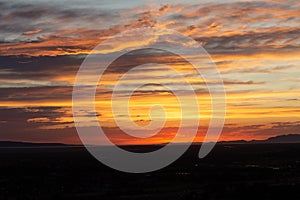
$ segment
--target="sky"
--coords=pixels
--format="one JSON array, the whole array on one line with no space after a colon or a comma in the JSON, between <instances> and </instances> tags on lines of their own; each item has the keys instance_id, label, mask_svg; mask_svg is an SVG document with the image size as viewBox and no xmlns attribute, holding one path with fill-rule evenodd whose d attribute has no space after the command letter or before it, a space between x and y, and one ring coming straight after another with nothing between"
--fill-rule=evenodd
<instances>
[{"instance_id":1,"label":"sky","mask_svg":"<svg viewBox=\"0 0 300 200\"><path fill-rule=\"evenodd\" d=\"M77 71L88 54L99 44L108 39L113 39L117 34L137 28L153 27L174 30L193 39L203 46L219 70L224 82L227 106L225 124L220 140L261 139L284 134L296 134L300 132L300 2L296 0L276 0L248 1L224 0L205 1L193 0L181 1L177 0L159 1L142 0L138 1L123 0L77 1L40 1L36 0L22 1L0 0L0 31L0 141L11 141L80 143L75 127L72 111L72 93ZM96 113L86 112L82 114L88 123L90 115L96 115L107 136L114 142L119 144L164 143L172 140L180 125L180 110L177 98L160 84L169 84L181 90L181 83L172 71L157 64L151 64L133 73L124 90L135 87L136 83L147 82L146 86L135 92L130 101L132 121L141 126L145 126L154 120L161 120L159 115L149 118L149 109L152 104L162 104L167 114L167 120L162 130L156 135L149 138L133 138L123 133L115 122L111 109L111 93L116 82L128 69L142 58L159 61L172 67L184 75L189 83L195 86L201 112L198 134L195 141L201 141L206 132L211 116L210 98L204 80L194 75L188 65L173 55L166 55L161 52L141 52L125 56L101 77L96 98ZM107 51L97 53L106 54L121 51L129 45L143 47L145 43L135 43L134 37L131 41L118 41L107 47ZM182 143L187 140L183 136ZM125 103L120 100L119 105ZM150 38L149 43L154 42ZM189 96L185 96L188 102ZM192 119L196 116L188 116Z\"/></svg>"}]
</instances>

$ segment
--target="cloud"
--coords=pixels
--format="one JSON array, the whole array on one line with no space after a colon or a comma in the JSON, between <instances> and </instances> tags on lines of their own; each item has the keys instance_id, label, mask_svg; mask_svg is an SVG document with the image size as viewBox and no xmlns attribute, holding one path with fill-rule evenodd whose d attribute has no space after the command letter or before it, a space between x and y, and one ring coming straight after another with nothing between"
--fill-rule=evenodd
<instances>
[{"instance_id":1,"label":"cloud","mask_svg":"<svg viewBox=\"0 0 300 200\"><path fill-rule=\"evenodd\" d=\"M224 72L225 73L231 74L232 73L269 73L267 74L288 70L293 67L295 66L293 65L283 65L281 66L275 66L267 67L263 66L253 67L237 69L230 69Z\"/></svg>"},{"instance_id":2,"label":"cloud","mask_svg":"<svg viewBox=\"0 0 300 200\"><path fill-rule=\"evenodd\" d=\"M48 56L40 57L16 56L0 56L0 68L2 72L6 72L0 74L0 79L5 80L22 80L26 79L33 80L46 80L48 81L56 78L62 76L75 76L78 69L83 60L83 57L77 56L56 56L52 57Z\"/></svg>"},{"instance_id":3,"label":"cloud","mask_svg":"<svg viewBox=\"0 0 300 200\"><path fill-rule=\"evenodd\" d=\"M24 141L39 142L59 142L80 144L80 141L78 137L72 121L70 117L70 107L35 107L13 108L2 108L0 110L0 125L1 131L0 140ZM266 138L278 135L299 133L300 129L300 125L299 121L295 121L281 122L279 121L270 123L241 125L243 124L233 124L227 123L224 128L220 140L236 140L241 139L252 140L253 138L258 139L266 139ZM178 128L169 123L160 133L152 137L145 139L138 139L125 134L118 128L105 126L102 127L106 134L114 143L121 144L135 144L164 143L171 140L177 132ZM202 141L207 130L207 126L200 126L199 129L196 141ZM182 138L184 142L186 138Z\"/></svg>"},{"instance_id":4,"label":"cloud","mask_svg":"<svg viewBox=\"0 0 300 200\"><path fill-rule=\"evenodd\" d=\"M297 104L299 97L298 84L299 71L298 67L300 47L299 11L300 5L298 0L258 1L196 1L190 0L183 2L177 0L150 4L148 0L119 2L111 1L68 2L55 0L50 2L33 0L27 1L7 1L0 2L0 87L0 101L2 106L0 112L1 138L9 140L56 141L79 141L71 117L71 104L72 86L78 70L85 57L97 44L126 30L144 27L159 27L173 29L193 38L204 46L221 71L227 91L228 110L227 119L240 125L225 127L223 136L227 138L247 138L272 136L278 134L295 133L299 132L299 125L292 122L297 120L299 111ZM171 66L192 83L196 85L195 90L199 95L199 99L204 100L208 105L210 100L205 89L205 82L193 71L185 60L178 56L164 52L148 49L129 53L113 62L105 74L97 92L98 103L105 106L110 102L110 94L117 80L127 71L138 65L150 63L159 63ZM148 65L134 73L129 81L125 82L121 95L136 86L136 82L148 82L147 86L134 93L135 104L157 100L173 104L168 97L173 95L159 84L170 84L180 91L183 83L177 76L158 66ZM120 40L107 46L105 53L112 53L133 46L141 47L152 42L159 42L165 45L167 41L161 41L156 36L140 43L134 41L138 38L143 38L144 32L133 36L131 41ZM128 141L120 135L118 128L105 126L115 140L121 142ZM173 123L163 137L158 135L157 140L165 142L167 138L171 138L177 127ZM105 107L96 116L111 120ZM88 118L96 113L85 112L81 115ZM29 104L33 106L43 105L44 107L28 108ZM257 122L263 118L266 125ZM204 108L204 113L209 112L209 108ZM207 80L213 85L215 80ZM180 45L183 41L174 41ZM86 86L85 93L90 88ZM278 120L277 124L270 123ZM143 110L138 112L147 113Z\"/></svg>"},{"instance_id":5,"label":"cloud","mask_svg":"<svg viewBox=\"0 0 300 200\"><path fill-rule=\"evenodd\" d=\"M245 81L231 80L225 80L223 81L225 85L256 85L265 84L265 82L256 82L252 80Z\"/></svg>"},{"instance_id":6,"label":"cloud","mask_svg":"<svg viewBox=\"0 0 300 200\"><path fill-rule=\"evenodd\" d=\"M210 52L214 54L228 54L232 53L245 54L255 54L263 52L268 53L280 53L278 52L287 53L292 50L298 52L300 48L299 43L300 42L299 37L300 29L296 28L293 29L289 28L277 28L280 30L273 30L268 29L263 32L259 33L253 32L242 34L238 34L229 36L225 36L205 38L197 38L197 40L205 42L204 47Z\"/></svg>"},{"instance_id":7,"label":"cloud","mask_svg":"<svg viewBox=\"0 0 300 200\"><path fill-rule=\"evenodd\" d=\"M58 55L87 53L101 41L125 30L143 27L151 27L156 26L170 28L186 34L204 44L208 51L213 54L218 53L258 53L259 50L273 53L281 51L287 53L292 50L299 50L299 20L298 4L288 5L282 1L272 2L268 1L254 2L244 2L228 1L221 3L204 4L200 2L191 2L185 5L176 3L150 7L146 5L127 8L119 8L115 10L113 6L103 9L98 6L88 8L77 3L71 6L63 7L58 3L46 4L39 1L32 4L23 2L15 5L7 1L1 5L4 12L1 17L0 29L3 36L0 51L2 55Z\"/></svg>"},{"instance_id":8,"label":"cloud","mask_svg":"<svg viewBox=\"0 0 300 200\"><path fill-rule=\"evenodd\" d=\"M0 96L1 101L10 102L8 101L15 102L22 101L26 102L33 101L48 101L46 102L60 101L71 100L71 98L73 87L67 86L44 86L46 87L41 87L9 88L1 88L0 91L1 91Z\"/></svg>"},{"instance_id":9,"label":"cloud","mask_svg":"<svg viewBox=\"0 0 300 200\"><path fill-rule=\"evenodd\" d=\"M42 31L41 29L34 29L36 30L32 30L22 33L25 35L34 35Z\"/></svg>"},{"instance_id":10,"label":"cloud","mask_svg":"<svg viewBox=\"0 0 300 200\"><path fill-rule=\"evenodd\" d=\"M73 121L66 119L71 119L68 110L70 108L54 107L35 107L13 108L6 108L0 107L0 121L6 121L0 124L1 131L0 140L26 141L47 142L62 142L71 143L77 141L78 143L78 139L76 135L76 131L69 127L73 127ZM53 127L53 129L43 129L44 126Z\"/></svg>"}]
</instances>

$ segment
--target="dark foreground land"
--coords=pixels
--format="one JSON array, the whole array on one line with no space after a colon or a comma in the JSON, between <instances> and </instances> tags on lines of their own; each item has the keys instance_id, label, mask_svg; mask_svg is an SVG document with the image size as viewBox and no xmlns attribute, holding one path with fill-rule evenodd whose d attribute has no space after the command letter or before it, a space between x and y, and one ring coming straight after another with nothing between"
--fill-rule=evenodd
<instances>
[{"instance_id":1,"label":"dark foreground land","mask_svg":"<svg viewBox=\"0 0 300 200\"><path fill-rule=\"evenodd\" d=\"M240 199L300 199L300 144L218 144L206 158L201 160L196 157L200 146L192 146L185 155L168 167L159 171L143 174L131 174L119 172L104 166L96 160L82 147L36 148L0 148L0 199L6 200L15 199L25 200L32 199L46 200L51 199L89 200L102 199L126 199L130 200L141 199L145 200L150 199L158 200L163 199Z\"/></svg>"}]
</instances>

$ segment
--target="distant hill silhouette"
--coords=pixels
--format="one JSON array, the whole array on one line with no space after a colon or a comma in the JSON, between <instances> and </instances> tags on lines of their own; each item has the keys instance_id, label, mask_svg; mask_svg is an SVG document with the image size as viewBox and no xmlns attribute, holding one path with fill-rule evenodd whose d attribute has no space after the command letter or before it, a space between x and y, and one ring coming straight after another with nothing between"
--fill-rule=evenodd
<instances>
[{"instance_id":1,"label":"distant hill silhouette","mask_svg":"<svg viewBox=\"0 0 300 200\"><path fill-rule=\"evenodd\" d=\"M220 144L243 144L250 143L248 141L244 140L235 140L231 141L223 141L217 142Z\"/></svg>"},{"instance_id":2,"label":"distant hill silhouette","mask_svg":"<svg viewBox=\"0 0 300 200\"><path fill-rule=\"evenodd\" d=\"M244 140L228 141L222 141L218 143L225 144L251 144L268 143L300 143L300 134L289 134L287 135L281 135L273 137L271 137L265 140L254 140L248 141Z\"/></svg>"},{"instance_id":3,"label":"distant hill silhouette","mask_svg":"<svg viewBox=\"0 0 300 200\"><path fill-rule=\"evenodd\" d=\"M269 138L266 140L254 140L250 142L257 143L262 143L260 142L267 143L300 143L300 134L289 134L287 135L281 135Z\"/></svg>"},{"instance_id":4,"label":"distant hill silhouette","mask_svg":"<svg viewBox=\"0 0 300 200\"><path fill-rule=\"evenodd\" d=\"M263 144L270 143L300 143L300 134L289 134L287 135L281 135L273 137L271 137L265 140L254 140L248 141L244 140L224 141L217 142L220 144L256 144L265 143ZM77 145L58 143L36 143L24 142L4 141L0 141L0 147L59 147L78 146L83 146L81 145ZM138 145L128 145L130 146L140 146ZM196 144L202 144L200 143L193 143ZM128 146L127 145L123 145L126 146Z\"/></svg>"}]
</instances>

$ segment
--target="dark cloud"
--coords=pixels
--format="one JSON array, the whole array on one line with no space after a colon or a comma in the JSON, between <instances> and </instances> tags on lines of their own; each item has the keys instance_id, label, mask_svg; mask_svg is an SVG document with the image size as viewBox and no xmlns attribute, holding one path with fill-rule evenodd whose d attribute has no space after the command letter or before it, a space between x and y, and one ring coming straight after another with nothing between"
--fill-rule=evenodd
<instances>
[{"instance_id":1,"label":"dark cloud","mask_svg":"<svg viewBox=\"0 0 300 200\"><path fill-rule=\"evenodd\" d=\"M0 79L11 79L15 80L20 79L47 80L51 80L52 78L59 77L66 75L75 77L77 72L85 57L84 55L70 56L42 56L36 57L24 56L0 56L0 70L7 72L7 73L0 73ZM136 66L145 64L154 63L158 63L168 65L190 65L185 59L180 56L174 54L169 52L162 52L159 50L155 51L152 49L144 49L142 50L138 50L124 55L117 59L107 68L106 73L124 73ZM143 70L144 72L154 70L151 68L146 66Z\"/></svg>"},{"instance_id":2,"label":"dark cloud","mask_svg":"<svg viewBox=\"0 0 300 200\"><path fill-rule=\"evenodd\" d=\"M274 73L279 71L283 71L288 69L294 67L294 65L281 65L283 66L266 67L262 66L252 67L244 68L234 69L230 69L223 72L224 73L228 74L235 73Z\"/></svg>"},{"instance_id":3,"label":"dark cloud","mask_svg":"<svg viewBox=\"0 0 300 200\"><path fill-rule=\"evenodd\" d=\"M209 22L214 21L218 21L221 17L225 20L230 22L230 21L234 23L242 20L244 22L248 21L249 22L254 19L259 20L274 19L278 13L274 13L270 12L266 13L266 11L278 10L279 11L286 10L293 11L297 9L298 6L294 7L290 5L296 2L287 3L271 1L253 1L249 2L237 1L233 2L229 1L229 2L224 1L213 4L198 4L196 3L192 5L187 5L185 10L181 13L177 13L170 15L169 19L178 20L183 20L198 19L201 17L205 17L210 16L208 23ZM257 15L253 15L254 12Z\"/></svg>"},{"instance_id":4,"label":"dark cloud","mask_svg":"<svg viewBox=\"0 0 300 200\"><path fill-rule=\"evenodd\" d=\"M22 79L45 80L49 80L53 78L65 75L70 76L75 76L77 71L79 68L84 58L83 56L43 56L39 57L17 56L0 56L0 70L8 73L0 73L0 79L10 79L15 80Z\"/></svg>"},{"instance_id":5,"label":"dark cloud","mask_svg":"<svg viewBox=\"0 0 300 200\"><path fill-rule=\"evenodd\" d=\"M54 120L61 117L65 115L66 113L70 108L68 107L33 107L13 108L9 108L1 107L0 110L1 114L0 117L0 121L5 121L9 123L11 122L15 122L26 123L27 125L27 120L31 119L32 118L47 118L51 120Z\"/></svg>"},{"instance_id":6,"label":"dark cloud","mask_svg":"<svg viewBox=\"0 0 300 200\"><path fill-rule=\"evenodd\" d=\"M70 117L67 111L71 108L65 107L35 107L13 108L6 108L2 107L0 110L0 127L1 131L0 138L1 141L20 141L43 142L56 142L75 143L79 143L79 140L76 134L76 130L72 127L73 121L59 121L59 118L64 117ZM44 126L58 126L58 125L65 128L55 129L40 129ZM43 119L48 119L46 121ZM36 121L33 119L37 119Z\"/></svg>"},{"instance_id":7,"label":"dark cloud","mask_svg":"<svg viewBox=\"0 0 300 200\"><path fill-rule=\"evenodd\" d=\"M223 81L225 85L254 85L265 84L265 82L256 82L252 80L245 81L231 80L226 80L226 79Z\"/></svg>"},{"instance_id":8,"label":"dark cloud","mask_svg":"<svg viewBox=\"0 0 300 200\"><path fill-rule=\"evenodd\" d=\"M289 29L285 29L281 30L279 27L279 30L267 30L264 32L259 33L255 32L251 32L243 34L237 34L230 36L201 37L195 39L205 43L204 47L205 47L208 52L214 54L229 54L231 53L246 54L250 55L251 54L276 52L277 53L282 51L287 53L292 50L296 51L300 51L300 46L296 43L292 43L280 44L282 40L286 40L290 42L295 41L300 38L300 28Z\"/></svg>"},{"instance_id":9,"label":"dark cloud","mask_svg":"<svg viewBox=\"0 0 300 200\"><path fill-rule=\"evenodd\" d=\"M46 86L44 87L36 87L14 88L0 88L0 101L4 101L7 102L9 101L14 102L23 101L27 102L34 101L46 101L50 103L53 101L57 100L58 101L71 100L71 98L73 87L69 86Z\"/></svg>"}]
</instances>

